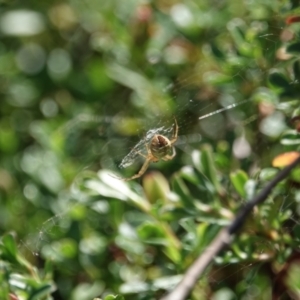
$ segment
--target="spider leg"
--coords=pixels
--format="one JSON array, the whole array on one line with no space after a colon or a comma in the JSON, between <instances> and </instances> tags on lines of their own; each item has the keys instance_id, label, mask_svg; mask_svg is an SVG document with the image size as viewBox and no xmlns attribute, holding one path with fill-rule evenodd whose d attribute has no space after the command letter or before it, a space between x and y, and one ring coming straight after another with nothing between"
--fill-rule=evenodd
<instances>
[{"instance_id":1,"label":"spider leg","mask_svg":"<svg viewBox=\"0 0 300 300\"><path fill-rule=\"evenodd\" d=\"M144 164L142 166L139 172L136 174L130 177L126 178L119 177L117 176L112 176L115 178L125 181L129 181L140 177L144 174L148 167L151 162L157 162L158 160L157 158L153 156L150 149L146 143L145 145L147 152L147 156L140 152L141 151L136 151L136 153L145 158Z\"/></svg>"},{"instance_id":2,"label":"spider leg","mask_svg":"<svg viewBox=\"0 0 300 300\"><path fill-rule=\"evenodd\" d=\"M174 123L175 121L174 125L174 129L172 137L170 141L171 144L173 144L177 141L178 135L178 129L179 129L177 121L175 117L174 118Z\"/></svg>"},{"instance_id":3,"label":"spider leg","mask_svg":"<svg viewBox=\"0 0 300 300\"><path fill-rule=\"evenodd\" d=\"M172 160L176 154L176 151L174 147L172 147L172 154L171 155L167 155L161 159L165 160L164 161Z\"/></svg>"},{"instance_id":4,"label":"spider leg","mask_svg":"<svg viewBox=\"0 0 300 300\"><path fill-rule=\"evenodd\" d=\"M151 161L152 161L151 158L147 158L141 168L139 172L136 174L128 178L117 177L120 179L124 181L129 181L140 177L144 174L148 167Z\"/></svg>"},{"instance_id":5,"label":"spider leg","mask_svg":"<svg viewBox=\"0 0 300 300\"><path fill-rule=\"evenodd\" d=\"M142 153L140 152L142 151L135 151L135 150L133 151L146 159L149 158L150 154L151 156L151 152L147 144L145 144L146 149L147 151L147 155L145 155Z\"/></svg>"},{"instance_id":6,"label":"spider leg","mask_svg":"<svg viewBox=\"0 0 300 300\"><path fill-rule=\"evenodd\" d=\"M147 158L148 157L139 151L136 151L136 153L145 158L146 160Z\"/></svg>"}]
</instances>

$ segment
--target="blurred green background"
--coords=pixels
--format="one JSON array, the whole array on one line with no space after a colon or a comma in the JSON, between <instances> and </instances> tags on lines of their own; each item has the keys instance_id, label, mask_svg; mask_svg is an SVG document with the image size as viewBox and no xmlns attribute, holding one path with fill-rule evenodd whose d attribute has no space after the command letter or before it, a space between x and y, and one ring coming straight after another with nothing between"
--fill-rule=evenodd
<instances>
[{"instance_id":1,"label":"blurred green background","mask_svg":"<svg viewBox=\"0 0 300 300\"><path fill-rule=\"evenodd\" d=\"M134 0L4 1L0 3L0 90L1 96L0 119L0 286L2 299L16 295L21 299L92 299L118 293L128 299L158 299L178 282L186 269L209 243L223 225L228 225L237 209L254 195L276 172L271 160L279 154L298 150L299 140L292 118L298 117L300 65L299 23L289 17L299 12L297 1L216 1ZM296 279L300 269L294 258L299 239L299 172L295 171L290 180L279 186L266 203L255 211L234 244L215 260L216 266L211 268L195 288L189 299L270 299L278 294L285 299L300 294L300 286ZM147 131L161 127L171 129L175 117L179 125L176 157L171 161L152 164L142 178L126 183L111 176L130 177L139 170L142 160L125 169L119 168L120 162L145 135ZM217 112L200 121L199 116ZM277 289L271 287L277 281ZM284 266L288 271L282 275Z\"/></svg>"}]
</instances>

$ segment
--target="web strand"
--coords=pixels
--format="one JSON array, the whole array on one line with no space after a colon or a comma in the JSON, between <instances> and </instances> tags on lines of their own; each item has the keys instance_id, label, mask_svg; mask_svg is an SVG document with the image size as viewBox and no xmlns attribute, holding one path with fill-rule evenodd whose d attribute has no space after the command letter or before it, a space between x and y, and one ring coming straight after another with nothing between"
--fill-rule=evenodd
<instances>
[{"instance_id":1,"label":"web strand","mask_svg":"<svg viewBox=\"0 0 300 300\"><path fill-rule=\"evenodd\" d=\"M218 114L224 111L229 110L246 103L250 101L252 101L248 99L237 103L234 103L223 108L219 109L207 114L200 117L199 116L199 120L205 119L212 116L216 114Z\"/></svg>"}]
</instances>

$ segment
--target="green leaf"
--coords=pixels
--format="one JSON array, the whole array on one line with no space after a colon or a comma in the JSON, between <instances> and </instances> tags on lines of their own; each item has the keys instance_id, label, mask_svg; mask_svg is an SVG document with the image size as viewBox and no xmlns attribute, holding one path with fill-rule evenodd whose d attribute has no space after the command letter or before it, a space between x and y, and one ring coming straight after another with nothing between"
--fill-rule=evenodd
<instances>
[{"instance_id":1,"label":"green leaf","mask_svg":"<svg viewBox=\"0 0 300 300\"><path fill-rule=\"evenodd\" d=\"M13 236L11 233L9 233L2 238L2 243L3 243L2 247L3 249L3 253L6 257L8 259L11 261L16 261L17 259L17 248L14 237Z\"/></svg>"},{"instance_id":2,"label":"green leaf","mask_svg":"<svg viewBox=\"0 0 300 300\"><path fill-rule=\"evenodd\" d=\"M290 44L286 49L287 52L296 54L300 54L300 43L298 42L296 43Z\"/></svg>"},{"instance_id":3,"label":"green leaf","mask_svg":"<svg viewBox=\"0 0 300 300\"><path fill-rule=\"evenodd\" d=\"M212 43L211 45L211 49L214 56L219 59L223 59L221 60L225 59L225 55L224 54L215 43Z\"/></svg>"},{"instance_id":4,"label":"green leaf","mask_svg":"<svg viewBox=\"0 0 300 300\"><path fill-rule=\"evenodd\" d=\"M299 81L300 81L300 61L298 60L294 62L293 66L294 78Z\"/></svg>"},{"instance_id":5,"label":"green leaf","mask_svg":"<svg viewBox=\"0 0 300 300\"><path fill-rule=\"evenodd\" d=\"M300 137L299 133L295 130L287 130L282 134L281 141L280 139L281 144L289 146L290 145L299 145L300 143Z\"/></svg>"},{"instance_id":6,"label":"green leaf","mask_svg":"<svg viewBox=\"0 0 300 300\"><path fill-rule=\"evenodd\" d=\"M148 283L144 281L128 282L121 285L120 290L123 294L133 294L144 293L149 291L154 292L152 291L165 290L172 290L179 283L182 278L182 275L173 275L175 276L171 276L161 277L152 281L152 282ZM127 298L129 299L133 298L131 297L132 298Z\"/></svg>"},{"instance_id":7,"label":"green leaf","mask_svg":"<svg viewBox=\"0 0 300 300\"><path fill-rule=\"evenodd\" d=\"M37 288L34 288L30 294L29 295L28 300L37 300L47 297L45 296L50 296L50 292L51 293L55 290L53 285L49 284L45 284Z\"/></svg>"},{"instance_id":8,"label":"green leaf","mask_svg":"<svg viewBox=\"0 0 300 300\"><path fill-rule=\"evenodd\" d=\"M247 253L241 249L237 243L235 243L232 245L232 249L237 256L243 260L247 259L248 257Z\"/></svg>"},{"instance_id":9,"label":"green leaf","mask_svg":"<svg viewBox=\"0 0 300 300\"><path fill-rule=\"evenodd\" d=\"M120 295L108 295L103 299L106 300L124 300L124 297Z\"/></svg>"},{"instance_id":10,"label":"green leaf","mask_svg":"<svg viewBox=\"0 0 300 300\"><path fill-rule=\"evenodd\" d=\"M300 181L300 169L298 168L294 168L296 169L292 170L291 175L291 177L294 181L299 183Z\"/></svg>"},{"instance_id":11,"label":"green leaf","mask_svg":"<svg viewBox=\"0 0 300 300\"><path fill-rule=\"evenodd\" d=\"M53 267L53 262L50 260L46 260L44 269L44 273L43 278L47 280L48 279L52 279Z\"/></svg>"},{"instance_id":12,"label":"green leaf","mask_svg":"<svg viewBox=\"0 0 300 300\"><path fill-rule=\"evenodd\" d=\"M270 84L276 87L283 89L289 89L290 87L290 85L287 79L281 74L277 72L275 72L269 75L269 80Z\"/></svg>"},{"instance_id":13,"label":"green leaf","mask_svg":"<svg viewBox=\"0 0 300 300\"><path fill-rule=\"evenodd\" d=\"M109 198L114 198L123 201L129 201L133 204L140 208L141 210L146 211L150 210L150 205L147 200L146 200L135 192L127 183L117 178L114 178L108 171L102 170L97 173L99 179L87 179L85 182L85 188L91 191L95 195L100 195Z\"/></svg>"},{"instance_id":14,"label":"green leaf","mask_svg":"<svg viewBox=\"0 0 300 300\"><path fill-rule=\"evenodd\" d=\"M215 188L219 195L223 195L224 191L222 186L219 181L217 172L215 164L213 159L212 150L210 146L206 145L201 153L201 161L203 169L203 172L208 178L211 182Z\"/></svg>"},{"instance_id":15,"label":"green leaf","mask_svg":"<svg viewBox=\"0 0 300 300\"><path fill-rule=\"evenodd\" d=\"M184 181L177 175L176 174L173 178L172 183L172 188L173 190L180 198L185 207L194 207L193 198L190 193Z\"/></svg>"},{"instance_id":16,"label":"green leaf","mask_svg":"<svg viewBox=\"0 0 300 300\"><path fill-rule=\"evenodd\" d=\"M204 186L204 184L202 179L203 175L202 177L197 176L197 175L195 171L192 167L193 166L186 166L181 169L180 170L178 173L182 179L183 179L186 181L198 186L201 185L203 188Z\"/></svg>"},{"instance_id":17,"label":"green leaf","mask_svg":"<svg viewBox=\"0 0 300 300\"><path fill-rule=\"evenodd\" d=\"M167 256L174 262L178 262L180 259L180 254L178 250L179 246L180 246L178 241L169 227L167 223L160 223L156 224L147 222L138 227L137 231L140 238L145 242L154 245L160 245L164 246L164 251Z\"/></svg>"},{"instance_id":18,"label":"green leaf","mask_svg":"<svg viewBox=\"0 0 300 300\"><path fill-rule=\"evenodd\" d=\"M137 232L140 238L144 241L150 243L161 244L166 245L167 243L166 237L162 228L157 224L147 222L138 227L138 228Z\"/></svg>"},{"instance_id":19,"label":"green leaf","mask_svg":"<svg viewBox=\"0 0 300 300\"><path fill-rule=\"evenodd\" d=\"M294 260L289 266L287 274L286 282L287 286L291 292L292 292L299 295L300 291L300 284L299 280L300 272L300 266L298 262Z\"/></svg>"},{"instance_id":20,"label":"green leaf","mask_svg":"<svg viewBox=\"0 0 300 300\"><path fill-rule=\"evenodd\" d=\"M179 221L179 223L188 233L192 233L192 232L196 233L196 227L195 225L194 218L190 218L191 217L187 218L184 218Z\"/></svg>"},{"instance_id":21,"label":"green leaf","mask_svg":"<svg viewBox=\"0 0 300 300\"><path fill-rule=\"evenodd\" d=\"M239 170L235 172L230 174L230 179L236 191L238 192L241 197L245 198L246 196L245 185L248 179L248 178L247 174L243 171L241 170Z\"/></svg>"},{"instance_id":22,"label":"green leaf","mask_svg":"<svg viewBox=\"0 0 300 300\"><path fill-rule=\"evenodd\" d=\"M248 179L244 186L244 189L246 193L246 199L249 200L253 198L255 196L257 184L257 181L253 179L249 179L249 181Z\"/></svg>"},{"instance_id":23,"label":"green leaf","mask_svg":"<svg viewBox=\"0 0 300 300\"><path fill-rule=\"evenodd\" d=\"M167 197L170 191L169 185L167 180L166 179L161 173L157 172L152 172L144 176L143 181L144 190L146 195L149 200L149 202L154 203L158 200L163 200L166 202L168 198Z\"/></svg>"},{"instance_id":24,"label":"green leaf","mask_svg":"<svg viewBox=\"0 0 300 300\"><path fill-rule=\"evenodd\" d=\"M215 85L219 85L223 84L228 83L231 81L231 77L216 71L210 71L212 72L207 72L205 78L204 77L205 82L211 84Z\"/></svg>"},{"instance_id":25,"label":"green leaf","mask_svg":"<svg viewBox=\"0 0 300 300\"><path fill-rule=\"evenodd\" d=\"M269 181L270 180L277 174L278 170L275 168L266 168L262 169L259 175L259 179L263 182Z\"/></svg>"}]
</instances>

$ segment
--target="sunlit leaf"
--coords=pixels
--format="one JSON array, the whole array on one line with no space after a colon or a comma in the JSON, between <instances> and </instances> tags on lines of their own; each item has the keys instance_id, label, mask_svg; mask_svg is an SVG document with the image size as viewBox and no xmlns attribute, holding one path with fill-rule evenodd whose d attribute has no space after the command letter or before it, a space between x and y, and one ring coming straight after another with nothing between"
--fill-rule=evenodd
<instances>
[{"instance_id":1,"label":"sunlit leaf","mask_svg":"<svg viewBox=\"0 0 300 300\"><path fill-rule=\"evenodd\" d=\"M290 151L292 152L287 152L279 155L274 158L272 162L273 167L284 167L293 163L298 157L299 159L300 153L295 151Z\"/></svg>"},{"instance_id":2,"label":"sunlit leaf","mask_svg":"<svg viewBox=\"0 0 300 300\"><path fill-rule=\"evenodd\" d=\"M287 130L286 132L285 130L281 137L281 144L286 145L299 145L300 143L300 138L299 133L295 130Z\"/></svg>"},{"instance_id":3,"label":"sunlit leaf","mask_svg":"<svg viewBox=\"0 0 300 300\"><path fill-rule=\"evenodd\" d=\"M168 183L165 177L164 178L162 174L156 172L155 174L154 172L144 176L143 181L144 190L147 197L151 203L155 203L158 199L162 200L167 201L168 194L170 190Z\"/></svg>"},{"instance_id":4,"label":"sunlit leaf","mask_svg":"<svg viewBox=\"0 0 300 300\"><path fill-rule=\"evenodd\" d=\"M108 295L103 299L106 300L124 300L124 297L120 295Z\"/></svg>"},{"instance_id":5,"label":"sunlit leaf","mask_svg":"<svg viewBox=\"0 0 300 300\"><path fill-rule=\"evenodd\" d=\"M263 168L259 174L259 179L264 182L271 180L276 174L277 174L278 170L274 168L264 168L264 170Z\"/></svg>"},{"instance_id":6,"label":"sunlit leaf","mask_svg":"<svg viewBox=\"0 0 300 300\"><path fill-rule=\"evenodd\" d=\"M245 198L246 196L245 185L248 179L248 178L247 174L243 171L241 170L239 170L235 172L230 174L230 178L232 183L236 190L240 195L241 197Z\"/></svg>"},{"instance_id":7,"label":"sunlit leaf","mask_svg":"<svg viewBox=\"0 0 300 300\"><path fill-rule=\"evenodd\" d=\"M166 237L162 228L157 224L155 224L147 222L139 227L138 230L139 237L144 240L151 243L163 244L166 245L167 243Z\"/></svg>"}]
</instances>

